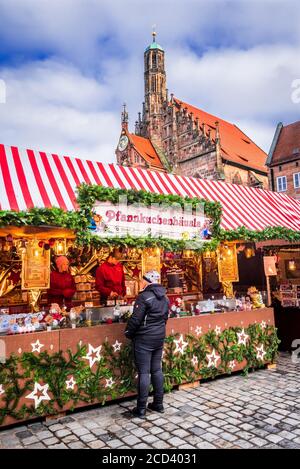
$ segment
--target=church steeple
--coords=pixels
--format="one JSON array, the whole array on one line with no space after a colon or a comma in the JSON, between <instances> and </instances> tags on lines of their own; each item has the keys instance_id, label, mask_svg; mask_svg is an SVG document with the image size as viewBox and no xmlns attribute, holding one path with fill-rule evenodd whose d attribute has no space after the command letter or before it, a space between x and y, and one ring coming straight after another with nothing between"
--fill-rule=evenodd
<instances>
[{"instance_id":1,"label":"church steeple","mask_svg":"<svg viewBox=\"0 0 300 469\"><path fill-rule=\"evenodd\" d=\"M126 109L126 103L124 103L123 106L123 110L121 114L121 121L122 129L127 130L128 130L128 113Z\"/></svg>"},{"instance_id":2,"label":"church steeple","mask_svg":"<svg viewBox=\"0 0 300 469\"><path fill-rule=\"evenodd\" d=\"M149 138L161 148L161 131L160 120L162 115L163 105L167 98L165 65L164 60L164 50L156 41L156 33L153 29L152 36L152 42L146 49L144 53L144 76L145 102L142 119L141 134L144 136Z\"/></svg>"}]
</instances>

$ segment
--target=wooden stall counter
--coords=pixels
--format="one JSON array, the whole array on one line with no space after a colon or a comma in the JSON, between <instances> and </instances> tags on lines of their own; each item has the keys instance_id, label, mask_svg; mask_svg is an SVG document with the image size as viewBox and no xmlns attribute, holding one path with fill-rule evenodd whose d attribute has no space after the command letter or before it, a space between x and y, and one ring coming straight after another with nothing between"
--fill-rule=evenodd
<instances>
[{"instance_id":1,"label":"wooden stall counter","mask_svg":"<svg viewBox=\"0 0 300 469\"><path fill-rule=\"evenodd\" d=\"M133 364L131 345L124 335L125 323L115 323L108 325L101 325L7 336L2 336L0 340L0 349L2 360L0 364L0 425L3 426L47 415L52 415L65 411L134 394L136 385L136 371ZM163 360L166 390L170 390L173 386L243 369L253 369L274 361L277 349L277 337L274 325L274 313L271 307L248 311L207 314L169 319L167 326L167 335Z\"/></svg>"}]
</instances>

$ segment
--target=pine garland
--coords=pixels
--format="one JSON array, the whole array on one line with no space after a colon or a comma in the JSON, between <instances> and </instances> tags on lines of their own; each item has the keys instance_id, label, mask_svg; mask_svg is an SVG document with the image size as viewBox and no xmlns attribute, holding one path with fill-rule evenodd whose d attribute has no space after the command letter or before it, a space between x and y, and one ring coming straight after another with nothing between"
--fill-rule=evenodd
<instances>
[{"instance_id":1,"label":"pine garland","mask_svg":"<svg viewBox=\"0 0 300 469\"><path fill-rule=\"evenodd\" d=\"M135 369L131 344L129 343L121 347L120 351L114 352L113 347L107 342L103 342L101 352L101 358L92 371L84 358L87 352L87 346L78 346L75 353L69 350L65 352L61 351L51 354L46 351L39 354L27 352L17 356L13 353L0 367L0 383L5 391L0 397L0 425L4 424L8 416L17 420L28 419L45 415L56 414L71 403L71 410L75 409L76 405L83 402L88 403L104 403L108 400L123 397L128 393L136 391ZM241 327L233 327L226 329L218 336L213 329L199 337L187 333L184 338L188 345L183 354L175 353L175 343L180 334L168 336L165 342L165 352L163 360L163 369L165 377L165 391L170 391L175 385L200 379L213 378L221 374L230 374L232 371L229 366L230 361L235 360L240 363L246 360L244 371L245 375L249 370L264 366L264 362L273 362L276 358L279 340L275 326L267 326L263 329L260 324L252 324L244 331L249 337L246 345L239 345L237 333L242 331ZM49 386L50 401L42 401L36 409L30 400L20 407L20 399L26 397L33 389L35 381ZM214 349L221 358L216 367L208 367L207 356ZM264 361L257 359L256 347L263 345L266 353ZM72 375L77 384L73 389L66 389L66 382ZM198 363L196 367L192 364L192 357L197 357ZM112 380L113 385L106 387L107 380Z\"/></svg>"},{"instance_id":2,"label":"pine garland","mask_svg":"<svg viewBox=\"0 0 300 469\"><path fill-rule=\"evenodd\" d=\"M83 218L88 219L92 218L92 213L93 207L96 201L109 201L113 204L117 204L121 196L126 196L128 205L139 204L148 207L154 204L164 204L168 205L177 204L183 208L185 204L189 204L194 210L202 204L206 216L212 219L212 234L215 239L220 228L222 210L220 202L212 202L204 199L184 197L177 195L166 195L147 192L142 190L138 191L132 190L111 188L95 185L82 184L78 189L78 195L77 199ZM178 251L187 247L199 252L206 250L216 250L218 243L215 241L207 243L202 240L197 241L191 240L187 241L162 238L151 238L151 236L140 238L128 236L124 239L120 238L112 239L111 237L105 238L101 238L94 235L88 230L83 230L77 234L80 244L91 244L96 247L105 246L109 244L116 244L139 248L158 246L167 250Z\"/></svg>"},{"instance_id":3,"label":"pine garland","mask_svg":"<svg viewBox=\"0 0 300 469\"><path fill-rule=\"evenodd\" d=\"M219 241L228 241L239 240L256 242L261 241L272 240L276 240L280 239L292 242L300 241L300 232L290 229L282 227L268 227L261 231L254 231L250 230L243 226L237 229L233 230L225 230L221 229L218 234Z\"/></svg>"},{"instance_id":4,"label":"pine garland","mask_svg":"<svg viewBox=\"0 0 300 469\"><path fill-rule=\"evenodd\" d=\"M161 247L170 251L177 251L187 248L200 252L208 250L212 251L216 250L220 242L233 240L258 241L281 239L293 242L300 242L300 232L282 227L268 227L261 231L252 231L243 226L233 230L225 230L220 228L222 205L218 202L213 202L203 199L184 197L177 195L165 195L141 191L111 188L95 185L81 184L77 189L77 203L79 207L77 211L65 211L59 208L33 208L27 211L14 211L0 210L0 227L15 226L54 226L74 230L76 234L76 242L77 246L90 245L96 248L109 245L119 245L138 248L151 247ZM188 241L146 237L140 238L128 236L124 238L101 238L94 235L89 228L93 206L96 201L109 201L116 205L122 195L126 195L128 204L138 203L147 206L154 204L170 204L177 203L182 207L188 203L194 208L203 203L204 214L213 220L213 239L209 241Z\"/></svg>"}]
</instances>

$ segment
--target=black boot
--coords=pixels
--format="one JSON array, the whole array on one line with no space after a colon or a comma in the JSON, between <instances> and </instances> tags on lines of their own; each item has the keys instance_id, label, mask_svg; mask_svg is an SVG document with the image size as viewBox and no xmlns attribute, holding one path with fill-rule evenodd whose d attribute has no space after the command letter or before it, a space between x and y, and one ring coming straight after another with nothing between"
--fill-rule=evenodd
<instances>
[{"instance_id":1,"label":"black boot","mask_svg":"<svg viewBox=\"0 0 300 469\"><path fill-rule=\"evenodd\" d=\"M158 405L157 405L154 403L149 403L148 405L148 409L161 413L164 413L164 408L162 404Z\"/></svg>"},{"instance_id":2,"label":"black boot","mask_svg":"<svg viewBox=\"0 0 300 469\"><path fill-rule=\"evenodd\" d=\"M131 412L134 417L137 417L143 419L146 417L146 409L144 408L140 408L137 407L133 408Z\"/></svg>"}]
</instances>

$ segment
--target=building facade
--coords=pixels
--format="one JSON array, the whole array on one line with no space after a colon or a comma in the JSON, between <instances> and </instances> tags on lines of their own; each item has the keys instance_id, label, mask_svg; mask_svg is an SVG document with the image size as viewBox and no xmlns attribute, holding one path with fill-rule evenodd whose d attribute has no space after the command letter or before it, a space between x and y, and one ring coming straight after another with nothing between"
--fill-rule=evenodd
<instances>
[{"instance_id":1,"label":"building facade","mask_svg":"<svg viewBox=\"0 0 300 469\"><path fill-rule=\"evenodd\" d=\"M267 162L269 181L269 186L271 190L284 193L295 198L300 199L300 121L284 126L281 122L278 124L275 132L270 150L268 155Z\"/></svg>"},{"instance_id":2,"label":"building facade","mask_svg":"<svg viewBox=\"0 0 300 469\"><path fill-rule=\"evenodd\" d=\"M267 154L235 125L208 113L178 99L172 93L169 97L166 85L165 56L164 50L156 41L155 33L153 33L153 42L144 52L144 83L145 97L142 108L135 125L135 132L131 133L128 129L128 116L125 106L122 115L122 129L116 153L118 163L123 165L136 166L162 171L166 171L187 176L220 180L246 185L267 188L268 184L267 170L265 163Z\"/></svg>"}]
</instances>

